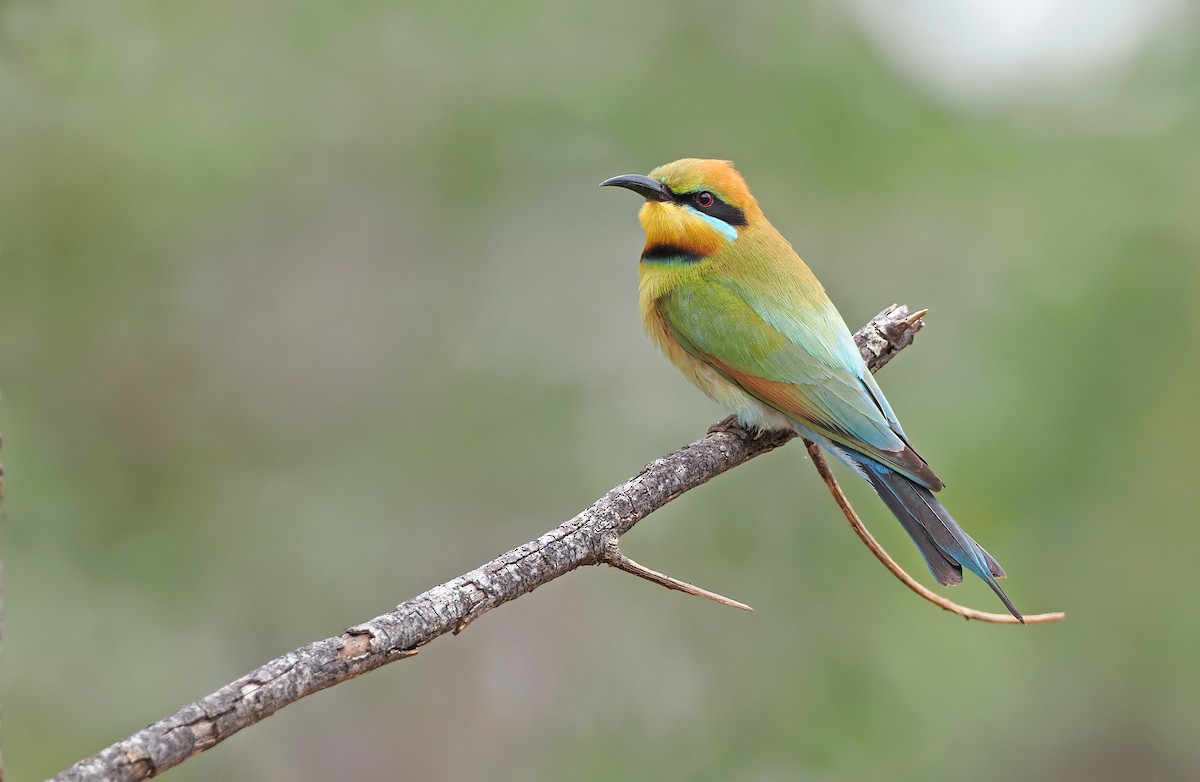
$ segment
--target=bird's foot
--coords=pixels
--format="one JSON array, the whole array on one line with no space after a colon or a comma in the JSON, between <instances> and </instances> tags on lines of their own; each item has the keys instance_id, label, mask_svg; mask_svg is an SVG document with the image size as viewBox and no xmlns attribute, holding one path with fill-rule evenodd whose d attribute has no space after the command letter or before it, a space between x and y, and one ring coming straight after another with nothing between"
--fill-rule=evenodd
<instances>
[{"instance_id":1,"label":"bird's foot","mask_svg":"<svg viewBox=\"0 0 1200 782\"><path fill-rule=\"evenodd\" d=\"M766 434L766 430L759 429L755 427L748 427L740 423L735 415L731 415L718 422L708 428L708 433L726 433L747 440L757 440L761 438Z\"/></svg>"}]
</instances>

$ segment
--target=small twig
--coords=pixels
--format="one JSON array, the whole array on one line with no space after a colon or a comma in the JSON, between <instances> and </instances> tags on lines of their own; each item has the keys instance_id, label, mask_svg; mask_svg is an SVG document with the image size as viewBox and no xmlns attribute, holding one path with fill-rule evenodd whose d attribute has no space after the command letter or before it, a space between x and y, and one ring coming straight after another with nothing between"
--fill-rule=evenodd
<instances>
[{"instance_id":1,"label":"small twig","mask_svg":"<svg viewBox=\"0 0 1200 782\"><path fill-rule=\"evenodd\" d=\"M1019 620L1012 615L985 612L960 605L930 590L915 580L894 561L866 528L847 498L829 467L819 446L805 439L808 452L816 468L854 531L880 562L899 580L919 596L945 610L971 620L1002 624L1018 624ZM1024 616L1024 624L1033 624L1059 621L1065 619L1065 613L1057 612Z\"/></svg>"},{"instance_id":2,"label":"small twig","mask_svg":"<svg viewBox=\"0 0 1200 782\"><path fill-rule=\"evenodd\" d=\"M619 548L619 537L613 533L605 538L602 561L613 567L664 587L707 599L728 606L751 612L755 611L751 606L653 570L639 564L622 553Z\"/></svg>"}]
</instances>

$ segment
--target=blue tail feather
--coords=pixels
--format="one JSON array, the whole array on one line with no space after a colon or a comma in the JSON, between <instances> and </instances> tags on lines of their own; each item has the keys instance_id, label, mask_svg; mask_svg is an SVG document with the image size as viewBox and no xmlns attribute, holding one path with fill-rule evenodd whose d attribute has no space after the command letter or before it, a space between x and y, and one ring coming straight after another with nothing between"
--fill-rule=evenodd
<instances>
[{"instance_id":1,"label":"blue tail feather","mask_svg":"<svg viewBox=\"0 0 1200 782\"><path fill-rule=\"evenodd\" d=\"M964 567L984 580L1016 618L1023 621L1022 616L995 579L1005 576L1004 568L959 526L928 488L891 469L860 454L837 449L839 455L865 477L896 517L917 546L932 574L943 585L960 584Z\"/></svg>"}]
</instances>

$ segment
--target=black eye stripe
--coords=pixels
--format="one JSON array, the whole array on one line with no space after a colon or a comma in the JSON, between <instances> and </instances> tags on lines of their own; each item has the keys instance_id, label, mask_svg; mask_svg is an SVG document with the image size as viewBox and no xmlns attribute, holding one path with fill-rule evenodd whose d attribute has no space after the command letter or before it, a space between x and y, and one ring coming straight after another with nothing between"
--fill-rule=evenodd
<instances>
[{"instance_id":1,"label":"black eye stripe","mask_svg":"<svg viewBox=\"0 0 1200 782\"><path fill-rule=\"evenodd\" d=\"M672 197L675 203L691 207L703 213L717 218L735 227L745 226L747 223L745 213L742 209L727 203L711 191L705 190L676 193L672 190ZM713 199L712 205L705 207L700 206L696 201L696 196L703 192L709 193Z\"/></svg>"}]
</instances>

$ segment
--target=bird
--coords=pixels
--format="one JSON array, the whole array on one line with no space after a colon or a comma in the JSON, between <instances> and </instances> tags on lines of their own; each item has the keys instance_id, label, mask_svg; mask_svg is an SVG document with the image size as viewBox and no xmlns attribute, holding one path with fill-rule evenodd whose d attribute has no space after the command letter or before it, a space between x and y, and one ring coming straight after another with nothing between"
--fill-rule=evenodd
<instances>
[{"instance_id":1,"label":"bird","mask_svg":"<svg viewBox=\"0 0 1200 782\"><path fill-rule=\"evenodd\" d=\"M914 542L934 578L942 585L961 584L965 568L983 580L1021 623L1025 620L996 580L1007 575L997 561L960 527L934 495L945 485L915 449L860 354L847 325L812 271L763 213L741 174L726 160L685 158L657 167L647 175L629 174L608 178L599 185L627 189L645 198L638 214L646 239L639 263L639 310L646 333L686 378L735 417L737 425L748 431L792 430L823 447L869 483Z\"/></svg>"}]
</instances>

